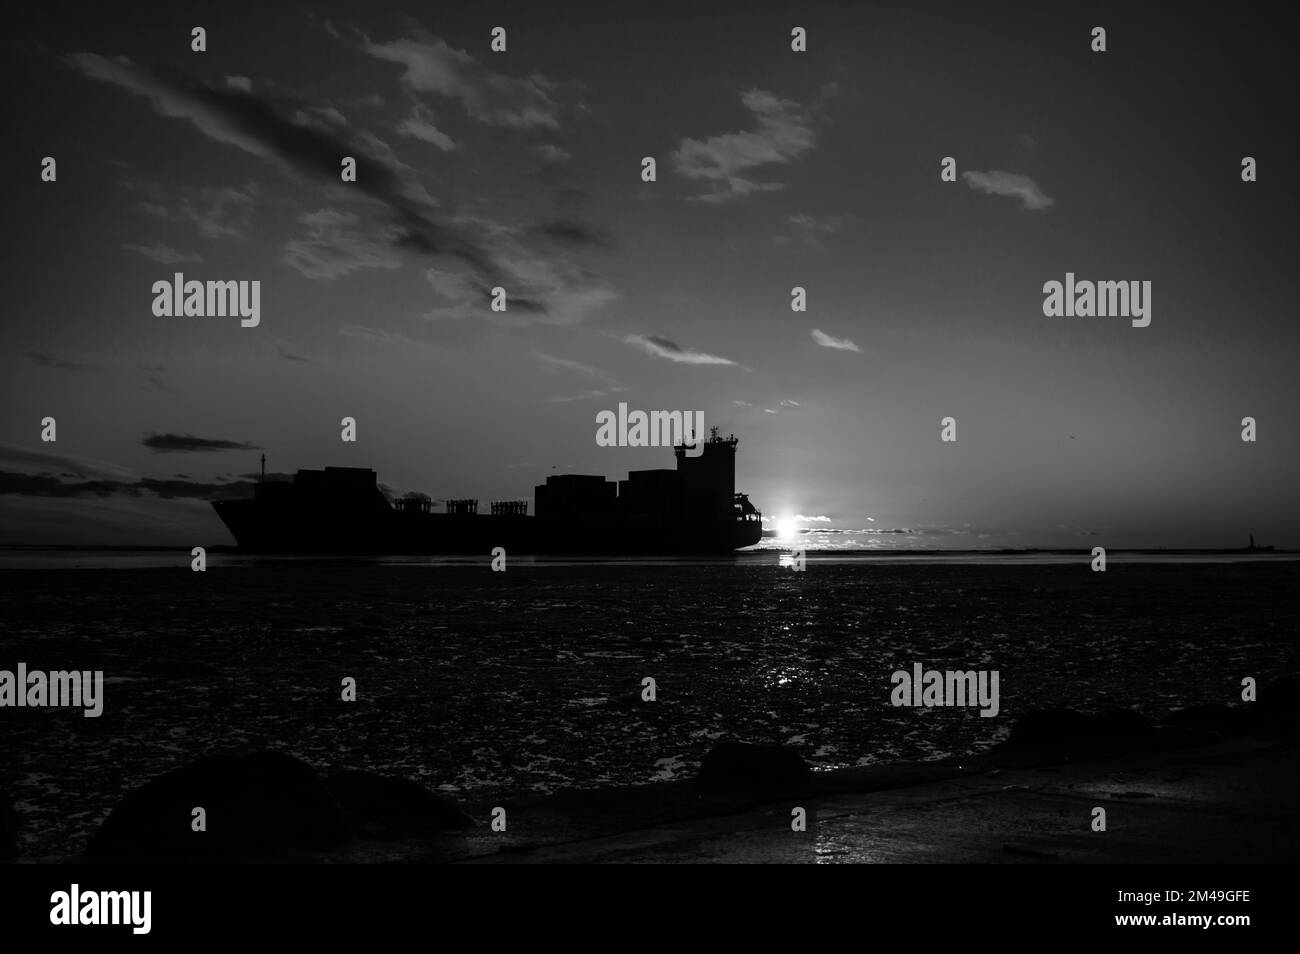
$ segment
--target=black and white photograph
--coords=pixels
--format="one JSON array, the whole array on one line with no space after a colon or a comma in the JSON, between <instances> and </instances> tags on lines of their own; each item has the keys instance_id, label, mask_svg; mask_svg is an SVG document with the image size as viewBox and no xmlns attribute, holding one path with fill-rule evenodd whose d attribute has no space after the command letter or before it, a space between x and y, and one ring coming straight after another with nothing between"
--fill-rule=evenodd
<instances>
[{"instance_id":1,"label":"black and white photograph","mask_svg":"<svg viewBox=\"0 0 1300 954\"><path fill-rule=\"evenodd\" d=\"M1250 5L1067 3L198 2L20 5L5 13L4 286L0 360L0 872L43 888L0 920L53 937L196 939L164 893L181 885L313 883L365 921L365 903L338 886L362 865L888 864L896 887L920 864L988 892L980 909L1011 938L1031 922L996 898L1075 882L1052 892L1054 929L1150 942L1201 933L1229 946L1270 931L1254 878L1300 859L1300 488L1296 49L1285 17ZM899 886L896 910L933 911Z\"/></svg>"}]
</instances>

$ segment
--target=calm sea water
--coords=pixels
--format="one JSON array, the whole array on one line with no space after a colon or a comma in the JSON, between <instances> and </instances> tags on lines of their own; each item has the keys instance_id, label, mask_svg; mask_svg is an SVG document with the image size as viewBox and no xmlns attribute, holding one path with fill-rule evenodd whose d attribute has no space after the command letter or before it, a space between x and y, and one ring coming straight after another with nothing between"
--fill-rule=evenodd
<instances>
[{"instance_id":1,"label":"calm sea water","mask_svg":"<svg viewBox=\"0 0 1300 954\"><path fill-rule=\"evenodd\" d=\"M207 573L192 573L184 550L161 554L49 555L57 569L0 570L0 668L104 669L107 680L104 716L89 720L70 710L0 709L0 784L21 811L25 851L38 856L76 852L121 795L159 773L220 750L271 745L324 768L361 768L404 776L472 802L510 792L652 782L692 772L713 742L723 737L794 745L818 768L972 753L1001 739L1017 716L1041 706L1132 707L1156 717L1184 704L1235 701L1242 675L1267 677L1299 668L1300 564L1276 558L1237 562L1112 560L1106 573L1092 573L1077 555L1053 564L1049 556L810 558L806 572L792 573L775 551L712 561L512 561L505 573L492 573L483 559L363 563L239 559L213 553ZM889 675L916 662L937 669L998 669L1001 714L982 719L976 710L893 708ZM357 679L358 701L339 698L344 677ZM641 701L642 679L656 679L657 701ZM75 567L107 558L116 570Z\"/></svg>"}]
</instances>

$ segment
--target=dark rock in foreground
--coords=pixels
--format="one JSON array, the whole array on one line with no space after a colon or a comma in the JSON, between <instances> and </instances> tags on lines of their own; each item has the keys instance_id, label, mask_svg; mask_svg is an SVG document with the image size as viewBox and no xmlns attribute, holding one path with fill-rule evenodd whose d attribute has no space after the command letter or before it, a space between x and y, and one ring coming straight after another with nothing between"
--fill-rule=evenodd
<instances>
[{"instance_id":1,"label":"dark rock in foreground","mask_svg":"<svg viewBox=\"0 0 1300 954\"><path fill-rule=\"evenodd\" d=\"M208 757L155 778L122 800L91 839L87 854L100 857L163 857L208 858L297 847L317 847L345 840L352 834L343 808L310 767L293 757L268 750L239 757L223 756ZM206 831L192 831L192 810L200 806L206 811Z\"/></svg>"},{"instance_id":2,"label":"dark rock in foreground","mask_svg":"<svg viewBox=\"0 0 1300 954\"><path fill-rule=\"evenodd\" d=\"M1290 673L1263 683L1259 688L1257 702L1253 703L1269 721L1293 723L1300 719L1300 673Z\"/></svg>"},{"instance_id":3,"label":"dark rock in foreground","mask_svg":"<svg viewBox=\"0 0 1300 954\"><path fill-rule=\"evenodd\" d=\"M1233 735L1249 731L1254 726L1248 709L1219 704L1192 706L1176 710L1168 714L1163 721L1165 725L1181 729L1188 729L1200 732L1209 732L1221 735Z\"/></svg>"},{"instance_id":4,"label":"dark rock in foreground","mask_svg":"<svg viewBox=\"0 0 1300 954\"><path fill-rule=\"evenodd\" d=\"M154 779L122 800L91 839L88 854L95 857L138 858L217 859L288 850L325 848L350 840L354 835L383 838L474 827L474 821L449 800L431 793L414 782L357 771L336 771L323 780L310 766L285 753L266 751L239 756L224 755L205 758ZM206 809L206 831L192 831L193 808Z\"/></svg>"},{"instance_id":5,"label":"dark rock in foreground","mask_svg":"<svg viewBox=\"0 0 1300 954\"><path fill-rule=\"evenodd\" d=\"M1072 751L1103 746L1109 749L1121 749L1126 745L1146 742L1156 730L1143 716L1131 710L1113 709L1093 717L1064 707L1031 711L1016 722L1003 746L1008 748L1041 749Z\"/></svg>"},{"instance_id":6,"label":"dark rock in foreground","mask_svg":"<svg viewBox=\"0 0 1300 954\"><path fill-rule=\"evenodd\" d=\"M375 835L398 835L409 831L439 829L464 829L473 827L475 823L450 800L432 793L416 783L405 779L382 776L360 771L340 771L329 774L325 785L343 808L356 830Z\"/></svg>"},{"instance_id":7,"label":"dark rock in foreground","mask_svg":"<svg viewBox=\"0 0 1300 954\"><path fill-rule=\"evenodd\" d=\"M1092 737L1100 740L1122 742L1142 739L1157 731L1145 717L1133 710L1116 708L1100 713L1092 719Z\"/></svg>"},{"instance_id":8,"label":"dark rock in foreground","mask_svg":"<svg viewBox=\"0 0 1300 954\"><path fill-rule=\"evenodd\" d=\"M779 786L805 784L811 780L811 769L795 749L786 746L753 744L737 742L721 742L716 744L703 759L698 777L701 785L710 788L729 788L739 786Z\"/></svg>"},{"instance_id":9,"label":"dark rock in foreground","mask_svg":"<svg viewBox=\"0 0 1300 954\"><path fill-rule=\"evenodd\" d=\"M1011 747L1022 747L1031 748L1057 746L1064 743L1075 744L1088 739L1093 726L1092 720L1088 716L1070 709L1050 708L1029 712L1014 724L1004 745Z\"/></svg>"}]
</instances>

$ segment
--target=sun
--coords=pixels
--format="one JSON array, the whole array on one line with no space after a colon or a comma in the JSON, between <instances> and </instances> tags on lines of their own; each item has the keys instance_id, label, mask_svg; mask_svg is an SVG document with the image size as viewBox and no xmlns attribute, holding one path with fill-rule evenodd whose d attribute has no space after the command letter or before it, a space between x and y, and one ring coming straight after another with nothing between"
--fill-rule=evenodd
<instances>
[{"instance_id":1,"label":"sun","mask_svg":"<svg viewBox=\"0 0 1300 954\"><path fill-rule=\"evenodd\" d=\"M794 537L798 533L798 528L792 517L784 516L777 519L775 527L778 538L786 539Z\"/></svg>"}]
</instances>

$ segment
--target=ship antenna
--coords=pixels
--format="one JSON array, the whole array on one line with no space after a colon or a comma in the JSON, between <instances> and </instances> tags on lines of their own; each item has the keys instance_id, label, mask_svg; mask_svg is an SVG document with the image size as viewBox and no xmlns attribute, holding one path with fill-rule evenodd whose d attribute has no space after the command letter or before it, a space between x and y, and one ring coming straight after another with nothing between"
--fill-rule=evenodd
<instances>
[{"instance_id":1,"label":"ship antenna","mask_svg":"<svg viewBox=\"0 0 1300 954\"><path fill-rule=\"evenodd\" d=\"M265 467L266 457L264 451L261 455L261 476L259 482L264 482L265 478Z\"/></svg>"}]
</instances>

